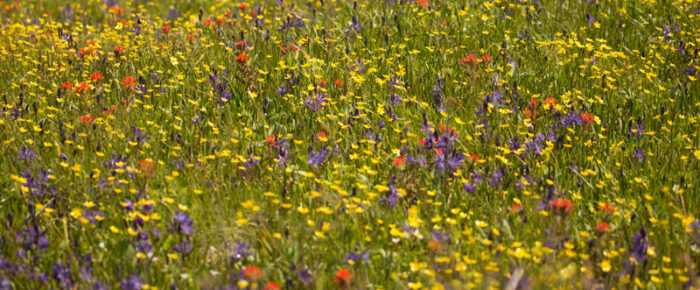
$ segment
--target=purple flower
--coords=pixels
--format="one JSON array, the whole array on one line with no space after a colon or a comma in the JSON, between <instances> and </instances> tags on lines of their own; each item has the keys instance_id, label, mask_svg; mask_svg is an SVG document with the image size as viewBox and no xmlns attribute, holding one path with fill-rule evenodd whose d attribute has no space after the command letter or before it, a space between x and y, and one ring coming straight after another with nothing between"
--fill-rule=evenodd
<instances>
[{"instance_id":1,"label":"purple flower","mask_svg":"<svg viewBox=\"0 0 700 290\"><path fill-rule=\"evenodd\" d=\"M60 287L65 289L68 288L72 288L73 283L72 278L72 274L69 267L68 267L61 263L56 263L52 269L53 278L60 282L59 283Z\"/></svg>"},{"instance_id":2,"label":"purple flower","mask_svg":"<svg viewBox=\"0 0 700 290\"><path fill-rule=\"evenodd\" d=\"M121 282L120 281L119 287L123 290L140 290L141 288L144 284L141 280L139 276L135 275L132 275L131 277Z\"/></svg>"},{"instance_id":3,"label":"purple flower","mask_svg":"<svg viewBox=\"0 0 700 290\"><path fill-rule=\"evenodd\" d=\"M306 101L305 99L304 104L310 108L314 113L324 108L326 103L329 101L326 98L326 93L322 93L321 91L317 91L313 98L310 96Z\"/></svg>"},{"instance_id":4,"label":"purple flower","mask_svg":"<svg viewBox=\"0 0 700 290\"><path fill-rule=\"evenodd\" d=\"M174 216L173 219L173 224L172 222L173 227L178 233L182 233L188 236L192 234L193 228L193 221L194 220L190 219L189 215L185 213L178 210Z\"/></svg>"},{"instance_id":5,"label":"purple flower","mask_svg":"<svg viewBox=\"0 0 700 290\"><path fill-rule=\"evenodd\" d=\"M476 191L477 187L477 185L470 182L469 182L462 184L463 189L468 193L474 193Z\"/></svg>"},{"instance_id":6,"label":"purple flower","mask_svg":"<svg viewBox=\"0 0 700 290\"><path fill-rule=\"evenodd\" d=\"M29 160L35 157L36 157L36 153L32 151L32 148L22 147L18 153L17 153L19 160L23 161L25 160Z\"/></svg>"},{"instance_id":7,"label":"purple flower","mask_svg":"<svg viewBox=\"0 0 700 290\"><path fill-rule=\"evenodd\" d=\"M309 285L311 277L312 277L308 269L309 268L305 268L297 271L297 275L302 283L303 284L307 286Z\"/></svg>"},{"instance_id":8,"label":"purple flower","mask_svg":"<svg viewBox=\"0 0 700 290\"><path fill-rule=\"evenodd\" d=\"M315 151L311 145L310 145L308 149L308 155L309 161L308 159L307 164L309 164L315 168L316 168L325 161L325 160L330 154L332 152L325 147L321 147L318 152Z\"/></svg>"},{"instance_id":9,"label":"purple flower","mask_svg":"<svg viewBox=\"0 0 700 290\"><path fill-rule=\"evenodd\" d=\"M350 264L349 261L353 261L353 264L356 263L361 260L367 262L368 262L369 257L369 253L365 252L359 252L352 251L346 255L345 260L346 263Z\"/></svg>"}]
</instances>

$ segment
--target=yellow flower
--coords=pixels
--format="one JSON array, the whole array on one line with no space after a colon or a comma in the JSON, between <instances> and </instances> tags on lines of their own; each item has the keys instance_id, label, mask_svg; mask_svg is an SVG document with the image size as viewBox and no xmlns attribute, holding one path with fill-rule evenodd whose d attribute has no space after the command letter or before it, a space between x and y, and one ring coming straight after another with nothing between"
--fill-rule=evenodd
<instances>
[{"instance_id":1,"label":"yellow flower","mask_svg":"<svg viewBox=\"0 0 700 290\"><path fill-rule=\"evenodd\" d=\"M611 269L611 265L609 261L607 260L603 260L600 264L600 266L603 272L609 272Z\"/></svg>"}]
</instances>

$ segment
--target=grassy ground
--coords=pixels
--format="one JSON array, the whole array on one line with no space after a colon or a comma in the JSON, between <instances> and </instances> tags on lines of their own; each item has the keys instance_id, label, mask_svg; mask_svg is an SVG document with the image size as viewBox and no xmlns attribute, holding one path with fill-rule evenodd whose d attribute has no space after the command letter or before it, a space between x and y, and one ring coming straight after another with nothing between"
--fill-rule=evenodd
<instances>
[{"instance_id":1,"label":"grassy ground","mask_svg":"<svg viewBox=\"0 0 700 290\"><path fill-rule=\"evenodd\" d=\"M0 227L0 289L50 288L319 288L401 289L406 288L698 288L700 273L700 193L696 188L700 178L700 89L697 82L700 5L695 1L428 1L289 1L234 2L219 0L173 1L3 1L1 5L0 82L3 97L0 118Z\"/></svg>"}]
</instances>

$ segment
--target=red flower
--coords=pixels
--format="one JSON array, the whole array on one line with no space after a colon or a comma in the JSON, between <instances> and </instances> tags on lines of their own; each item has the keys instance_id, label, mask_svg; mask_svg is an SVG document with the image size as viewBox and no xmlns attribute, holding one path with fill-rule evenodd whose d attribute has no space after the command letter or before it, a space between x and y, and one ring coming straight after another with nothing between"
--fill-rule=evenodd
<instances>
[{"instance_id":1,"label":"red flower","mask_svg":"<svg viewBox=\"0 0 700 290\"><path fill-rule=\"evenodd\" d=\"M405 162L405 156L402 156L397 158L393 161L393 165L399 166L404 164Z\"/></svg>"},{"instance_id":2,"label":"red flower","mask_svg":"<svg viewBox=\"0 0 700 290\"><path fill-rule=\"evenodd\" d=\"M472 154L468 157L474 161L477 161L480 157L480 155L478 154Z\"/></svg>"},{"instance_id":3,"label":"red flower","mask_svg":"<svg viewBox=\"0 0 700 290\"><path fill-rule=\"evenodd\" d=\"M422 6L427 7L428 5L427 0L417 0L416 3L417 4L421 5Z\"/></svg>"},{"instance_id":4,"label":"red flower","mask_svg":"<svg viewBox=\"0 0 700 290\"><path fill-rule=\"evenodd\" d=\"M76 93L88 93L90 89L90 87L87 83L83 82L82 82L77 86L75 88Z\"/></svg>"},{"instance_id":5,"label":"red flower","mask_svg":"<svg viewBox=\"0 0 700 290\"><path fill-rule=\"evenodd\" d=\"M88 115L85 115L79 118L80 122L84 124L88 123L92 123L93 119L93 118Z\"/></svg>"},{"instance_id":6,"label":"red flower","mask_svg":"<svg viewBox=\"0 0 700 290\"><path fill-rule=\"evenodd\" d=\"M418 141L419 145L423 146L421 145L423 145L427 142L426 141L425 139L421 139Z\"/></svg>"},{"instance_id":7,"label":"red flower","mask_svg":"<svg viewBox=\"0 0 700 290\"><path fill-rule=\"evenodd\" d=\"M187 36L189 37L187 37L189 41L191 41L195 40L195 36L191 34L189 35Z\"/></svg>"},{"instance_id":8,"label":"red flower","mask_svg":"<svg viewBox=\"0 0 700 290\"><path fill-rule=\"evenodd\" d=\"M236 57L235 61L241 64L245 64L247 61L247 55L245 54L240 54Z\"/></svg>"},{"instance_id":9,"label":"red flower","mask_svg":"<svg viewBox=\"0 0 700 290\"><path fill-rule=\"evenodd\" d=\"M132 77L129 76L125 77L121 84L123 88L127 89L129 90L134 88L135 86L135 79Z\"/></svg>"},{"instance_id":10,"label":"red flower","mask_svg":"<svg viewBox=\"0 0 700 290\"><path fill-rule=\"evenodd\" d=\"M443 150L442 148L436 148L432 150L436 151L434 152L439 155L440 154L442 154Z\"/></svg>"},{"instance_id":11,"label":"red flower","mask_svg":"<svg viewBox=\"0 0 700 290\"><path fill-rule=\"evenodd\" d=\"M114 53L117 57L121 55L124 51L124 49L120 46L118 46L114 48Z\"/></svg>"},{"instance_id":12,"label":"red flower","mask_svg":"<svg viewBox=\"0 0 700 290\"><path fill-rule=\"evenodd\" d=\"M257 14L258 14L256 10L253 10L251 13L252 16L257 16Z\"/></svg>"},{"instance_id":13,"label":"red flower","mask_svg":"<svg viewBox=\"0 0 700 290\"><path fill-rule=\"evenodd\" d=\"M586 112L587 113L581 113L581 117L583 121L586 125L591 125L593 122L595 118L590 114Z\"/></svg>"},{"instance_id":14,"label":"red flower","mask_svg":"<svg viewBox=\"0 0 700 290\"><path fill-rule=\"evenodd\" d=\"M513 213L515 213L525 208L523 204L513 203L509 208L509 210Z\"/></svg>"},{"instance_id":15,"label":"red flower","mask_svg":"<svg viewBox=\"0 0 700 290\"><path fill-rule=\"evenodd\" d=\"M615 210L613 206L607 203L603 203L605 204L599 205L598 209L606 214L613 214Z\"/></svg>"},{"instance_id":16,"label":"red flower","mask_svg":"<svg viewBox=\"0 0 700 290\"><path fill-rule=\"evenodd\" d=\"M213 25L213 21L209 18L204 21L205 26L209 26Z\"/></svg>"},{"instance_id":17,"label":"red flower","mask_svg":"<svg viewBox=\"0 0 700 290\"><path fill-rule=\"evenodd\" d=\"M244 3L241 3L239 6L239 8L240 10L245 11L247 7L248 6Z\"/></svg>"},{"instance_id":18,"label":"red flower","mask_svg":"<svg viewBox=\"0 0 700 290\"><path fill-rule=\"evenodd\" d=\"M353 275L348 269L342 269L335 272L335 278L334 280L337 285L342 286L350 286Z\"/></svg>"},{"instance_id":19,"label":"red flower","mask_svg":"<svg viewBox=\"0 0 700 290\"><path fill-rule=\"evenodd\" d=\"M276 145L277 141L276 142L276 137L273 135L269 136L267 136L265 143L268 146L272 145Z\"/></svg>"},{"instance_id":20,"label":"red flower","mask_svg":"<svg viewBox=\"0 0 700 290\"><path fill-rule=\"evenodd\" d=\"M321 138L326 138L326 136L325 132L322 131L317 133L317 137L320 139Z\"/></svg>"},{"instance_id":21,"label":"red flower","mask_svg":"<svg viewBox=\"0 0 700 290\"><path fill-rule=\"evenodd\" d=\"M545 99L544 103L550 105L555 105L557 104L557 100L552 98L549 98Z\"/></svg>"},{"instance_id":22,"label":"red flower","mask_svg":"<svg viewBox=\"0 0 700 290\"><path fill-rule=\"evenodd\" d=\"M244 50L247 46L246 42L243 40L241 40L236 43L236 48L240 50Z\"/></svg>"},{"instance_id":23,"label":"red flower","mask_svg":"<svg viewBox=\"0 0 700 290\"><path fill-rule=\"evenodd\" d=\"M462 57L460 61L461 64L466 65L472 65L476 64L476 58L474 54L470 54L465 57Z\"/></svg>"},{"instance_id":24,"label":"red flower","mask_svg":"<svg viewBox=\"0 0 700 290\"><path fill-rule=\"evenodd\" d=\"M338 79L333 83L337 86L341 86L343 83L341 79Z\"/></svg>"},{"instance_id":25,"label":"red flower","mask_svg":"<svg viewBox=\"0 0 700 290\"><path fill-rule=\"evenodd\" d=\"M262 272L258 267L254 266L249 266L242 270L242 271L245 277L253 281L257 281L258 280L262 277Z\"/></svg>"},{"instance_id":26,"label":"red flower","mask_svg":"<svg viewBox=\"0 0 700 290\"><path fill-rule=\"evenodd\" d=\"M170 33L172 27L169 25L167 24L162 26L162 32L167 35Z\"/></svg>"},{"instance_id":27,"label":"red flower","mask_svg":"<svg viewBox=\"0 0 700 290\"><path fill-rule=\"evenodd\" d=\"M481 57L482 61L488 64L492 63L492 59L486 54Z\"/></svg>"},{"instance_id":28,"label":"red flower","mask_svg":"<svg viewBox=\"0 0 700 290\"><path fill-rule=\"evenodd\" d=\"M268 282L263 288L263 290L277 290L281 289L281 285L275 282Z\"/></svg>"},{"instance_id":29,"label":"red flower","mask_svg":"<svg viewBox=\"0 0 700 290\"><path fill-rule=\"evenodd\" d=\"M90 48L81 48L78 53L80 57L84 57L85 55L89 55L91 54L93 50Z\"/></svg>"},{"instance_id":30,"label":"red flower","mask_svg":"<svg viewBox=\"0 0 700 290\"><path fill-rule=\"evenodd\" d=\"M574 203L567 199L558 199L550 201L549 205L549 209L551 209L555 214L564 215L565 215L573 211L574 205Z\"/></svg>"},{"instance_id":31,"label":"red flower","mask_svg":"<svg viewBox=\"0 0 700 290\"><path fill-rule=\"evenodd\" d=\"M74 85L68 82L64 82L63 84L62 82L61 88L64 89L71 89L73 86Z\"/></svg>"},{"instance_id":32,"label":"red flower","mask_svg":"<svg viewBox=\"0 0 700 290\"><path fill-rule=\"evenodd\" d=\"M603 234L609 231L610 229L610 227L608 223L600 221L602 222L596 222L596 230L599 234Z\"/></svg>"},{"instance_id":33,"label":"red flower","mask_svg":"<svg viewBox=\"0 0 700 290\"><path fill-rule=\"evenodd\" d=\"M156 166L153 162L146 160L139 160L138 162L140 166L140 170L149 176L153 176L152 170L156 168Z\"/></svg>"},{"instance_id":34,"label":"red flower","mask_svg":"<svg viewBox=\"0 0 700 290\"><path fill-rule=\"evenodd\" d=\"M538 101L537 99L533 98L532 98L530 102L530 105L533 106L537 105Z\"/></svg>"},{"instance_id":35,"label":"red flower","mask_svg":"<svg viewBox=\"0 0 700 290\"><path fill-rule=\"evenodd\" d=\"M90 78L92 82L100 82L105 78L98 72L94 73L93 73Z\"/></svg>"},{"instance_id":36,"label":"red flower","mask_svg":"<svg viewBox=\"0 0 700 290\"><path fill-rule=\"evenodd\" d=\"M430 249L434 251L438 250L442 245L440 245L442 244L438 241L433 240L428 243L429 250Z\"/></svg>"}]
</instances>

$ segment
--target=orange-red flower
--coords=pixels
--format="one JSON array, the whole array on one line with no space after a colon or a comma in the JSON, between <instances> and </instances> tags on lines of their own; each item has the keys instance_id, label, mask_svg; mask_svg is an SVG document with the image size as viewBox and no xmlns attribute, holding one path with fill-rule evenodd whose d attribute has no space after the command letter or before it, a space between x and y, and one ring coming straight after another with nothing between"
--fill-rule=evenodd
<instances>
[{"instance_id":1,"label":"orange-red flower","mask_svg":"<svg viewBox=\"0 0 700 290\"><path fill-rule=\"evenodd\" d=\"M263 290L277 290L281 289L281 285L275 282L268 282L268 284L267 282L263 288Z\"/></svg>"},{"instance_id":2,"label":"orange-red flower","mask_svg":"<svg viewBox=\"0 0 700 290\"><path fill-rule=\"evenodd\" d=\"M254 266L251 265L242 270L242 272L246 278L255 281L259 280L262 276L262 272L258 267Z\"/></svg>"},{"instance_id":3,"label":"orange-red flower","mask_svg":"<svg viewBox=\"0 0 700 290\"><path fill-rule=\"evenodd\" d=\"M92 82L101 82L104 78L105 77L98 72L95 73L93 73L90 78Z\"/></svg>"},{"instance_id":4,"label":"orange-red flower","mask_svg":"<svg viewBox=\"0 0 700 290\"><path fill-rule=\"evenodd\" d=\"M595 119L590 113L586 112L587 113L581 113L581 118L586 125L591 125Z\"/></svg>"},{"instance_id":5,"label":"orange-red flower","mask_svg":"<svg viewBox=\"0 0 700 290\"><path fill-rule=\"evenodd\" d=\"M333 83L337 86L341 86L343 83L341 79L338 79Z\"/></svg>"},{"instance_id":6,"label":"orange-red flower","mask_svg":"<svg viewBox=\"0 0 700 290\"><path fill-rule=\"evenodd\" d=\"M515 213L523 209L524 209L524 205L522 204L517 203L513 203L509 208L509 210L513 213Z\"/></svg>"},{"instance_id":7,"label":"orange-red flower","mask_svg":"<svg viewBox=\"0 0 700 290\"><path fill-rule=\"evenodd\" d=\"M93 119L93 118L88 115L83 115L85 116L80 117L80 122L84 124L88 123L92 123Z\"/></svg>"},{"instance_id":8,"label":"orange-red flower","mask_svg":"<svg viewBox=\"0 0 700 290\"><path fill-rule=\"evenodd\" d=\"M615 210L613 206L607 203L603 203L605 204L599 205L598 209L604 213L607 214L613 214Z\"/></svg>"},{"instance_id":9,"label":"orange-red flower","mask_svg":"<svg viewBox=\"0 0 700 290\"><path fill-rule=\"evenodd\" d=\"M68 82L64 82L63 84L62 82L61 88L64 89L71 89L73 86L74 85Z\"/></svg>"},{"instance_id":10,"label":"orange-red flower","mask_svg":"<svg viewBox=\"0 0 700 290\"><path fill-rule=\"evenodd\" d=\"M239 5L239 9L242 11L245 11L247 7L248 6L244 3L242 3Z\"/></svg>"},{"instance_id":11,"label":"orange-red flower","mask_svg":"<svg viewBox=\"0 0 700 290\"><path fill-rule=\"evenodd\" d=\"M573 211L574 205L574 203L567 199L558 199L550 201L549 205L549 209L553 211L556 214L565 215Z\"/></svg>"},{"instance_id":12,"label":"orange-red flower","mask_svg":"<svg viewBox=\"0 0 700 290\"><path fill-rule=\"evenodd\" d=\"M247 61L247 55L242 53L237 56L235 60L237 60L235 61L241 64L245 64Z\"/></svg>"},{"instance_id":13,"label":"orange-red flower","mask_svg":"<svg viewBox=\"0 0 700 290\"><path fill-rule=\"evenodd\" d=\"M468 157L474 161L477 161L480 157L480 155L478 154L472 154Z\"/></svg>"},{"instance_id":14,"label":"orange-red flower","mask_svg":"<svg viewBox=\"0 0 700 290\"><path fill-rule=\"evenodd\" d=\"M440 242L435 240L431 240L433 241L428 242L428 248L434 251L438 250L442 246Z\"/></svg>"},{"instance_id":15,"label":"orange-red flower","mask_svg":"<svg viewBox=\"0 0 700 290\"><path fill-rule=\"evenodd\" d=\"M236 43L236 48L240 50L245 50L245 49L247 46L246 41L242 40L241 40Z\"/></svg>"},{"instance_id":16,"label":"orange-red flower","mask_svg":"<svg viewBox=\"0 0 700 290\"><path fill-rule=\"evenodd\" d=\"M600 221L602 222L596 222L596 232L600 233L598 234L603 234L609 231L610 229L610 227L608 223Z\"/></svg>"},{"instance_id":17,"label":"orange-red flower","mask_svg":"<svg viewBox=\"0 0 700 290\"><path fill-rule=\"evenodd\" d=\"M405 156L402 156L397 158L393 161L393 165L399 166L404 164L405 162Z\"/></svg>"},{"instance_id":18,"label":"orange-red flower","mask_svg":"<svg viewBox=\"0 0 700 290\"><path fill-rule=\"evenodd\" d=\"M481 57L483 63L484 62L488 64L492 63L492 61L493 61L489 55L486 54Z\"/></svg>"},{"instance_id":19,"label":"orange-red flower","mask_svg":"<svg viewBox=\"0 0 700 290\"><path fill-rule=\"evenodd\" d=\"M162 26L162 32L167 35L169 34L172 28L170 25L167 24Z\"/></svg>"},{"instance_id":20,"label":"orange-red flower","mask_svg":"<svg viewBox=\"0 0 700 290\"><path fill-rule=\"evenodd\" d=\"M325 132L321 131L317 133L317 137L320 139L321 138L326 138L327 136Z\"/></svg>"},{"instance_id":21,"label":"orange-red flower","mask_svg":"<svg viewBox=\"0 0 700 290\"><path fill-rule=\"evenodd\" d=\"M474 54L471 54L461 58L460 63L464 65L472 65L476 64L476 58Z\"/></svg>"},{"instance_id":22,"label":"orange-red flower","mask_svg":"<svg viewBox=\"0 0 700 290\"><path fill-rule=\"evenodd\" d=\"M341 269L335 272L335 278L334 280L336 284L342 287L348 286L352 283L351 282L353 275L351 271L347 269Z\"/></svg>"},{"instance_id":23,"label":"orange-red flower","mask_svg":"<svg viewBox=\"0 0 700 290\"><path fill-rule=\"evenodd\" d=\"M123 55L124 49L120 46L116 46L113 51L116 56L119 57L122 53Z\"/></svg>"},{"instance_id":24,"label":"orange-red flower","mask_svg":"<svg viewBox=\"0 0 700 290\"><path fill-rule=\"evenodd\" d=\"M121 84L123 88L127 89L129 90L134 88L135 86L135 79L132 77L129 76L125 77Z\"/></svg>"},{"instance_id":25,"label":"orange-red flower","mask_svg":"<svg viewBox=\"0 0 700 290\"><path fill-rule=\"evenodd\" d=\"M555 105L557 104L557 100L553 98L549 98L545 99L544 103L548 105Z\"/></svg>"},{"instance_id":26,"label":"orange-red flower","mask_svg":"<svg viewBox=\"0 0 700 290\"><path fill-rule=\"evenodd\" d=\"M87 83L83 82L82 82L78 84L79 85L75 87L75 92L78 93L87 93L90 91L90 87Z\"/></svg>"}]
</instances>

